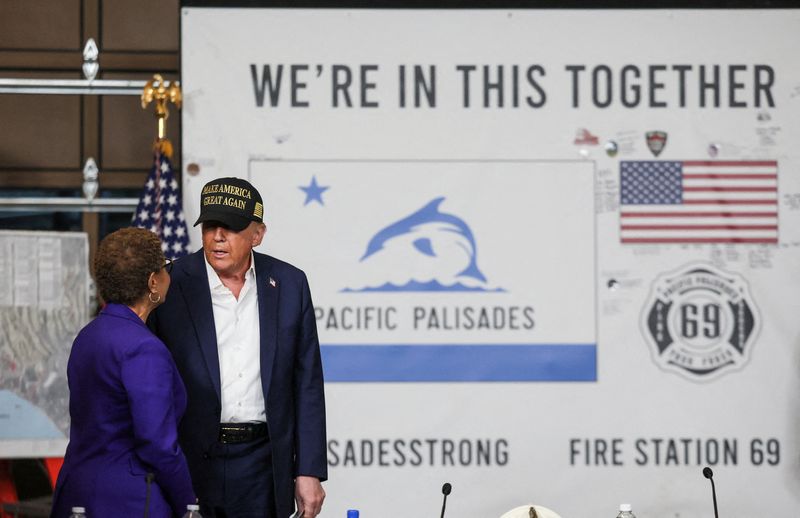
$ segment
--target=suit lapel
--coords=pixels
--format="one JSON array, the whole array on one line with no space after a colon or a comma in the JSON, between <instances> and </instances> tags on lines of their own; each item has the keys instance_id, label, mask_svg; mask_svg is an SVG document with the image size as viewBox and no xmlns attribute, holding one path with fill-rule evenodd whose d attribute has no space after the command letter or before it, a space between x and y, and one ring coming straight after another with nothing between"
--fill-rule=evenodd
<instances>
[{"instance_id":1,"label":"suit lapel","mask_svg":"<svg viewBox=\"0 0 800 518\"><path fill-rule=\"evenodd\" d=\"M181 291L185 299L198 339L201 351L207 367L209 375L219 400L221 401L220 372L216 335L210 291L203 253L201 250L187 258L185 269L187 276L185 282L181 283Z\"/></svg>"},{"instance_id":2,"label":"suit lapel","mask_svg":"<svg viewBox=\"0 0 800 518\"><path fill-rule=\"evenodd\" d=\"M262 254L254 253L256 272L260 334L260 360L262 387L265 403L267 403L277 345L278 313L278 303L281 286L279 280L271 276L272 266L268 257Z\"/></svg>"}]
</instances>

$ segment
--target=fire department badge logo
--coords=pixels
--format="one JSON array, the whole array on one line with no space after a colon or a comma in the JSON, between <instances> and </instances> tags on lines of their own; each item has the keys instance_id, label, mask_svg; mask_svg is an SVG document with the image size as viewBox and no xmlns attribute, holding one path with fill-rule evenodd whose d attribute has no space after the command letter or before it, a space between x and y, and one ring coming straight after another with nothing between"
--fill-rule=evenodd
<instances>
[{"instance_id":1,"label":"fire department badge logo","mask_svg":"<svg viewBox=\"0 0 800 518\"><path fill-rule=\"evenodd\" d=\"M739 274L724 272L706 264L693 264L661 275L653 283L650 294L642 314L642 329L656 363L664 370L675 372L695 381L712 379L724 373L742 368L748 361L756 337L760 328L760 320L746 281Z\"/></svg>"},{"instance_id":2,"label":"fire department badge logo","mask_svg":"<svg viewBox=\"0 0 800 518\"><path fill-rule=\"evenodd\" d=\"M667 133L662 131L651 131L646 133L646 142L649 149L655 157L658 157L661 153L666 145L667 139Z\"/></svg>"}]
</instances>

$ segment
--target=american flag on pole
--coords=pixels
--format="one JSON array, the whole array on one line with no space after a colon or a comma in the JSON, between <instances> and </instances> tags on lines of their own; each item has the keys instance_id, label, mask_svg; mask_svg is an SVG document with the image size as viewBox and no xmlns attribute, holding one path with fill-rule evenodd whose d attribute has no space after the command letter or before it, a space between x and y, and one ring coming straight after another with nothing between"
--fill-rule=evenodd
<instances>
[{"instance_id":1,"label":"american flag on pole","mask_svg":"<svg viewBox=\"0 0 800 518\"><path fill-rule=\"evenodd\" d=\"M189 241L187 228L182 208L181 198L178 184L174 176L171 162L165 154L157 152L142 194L132 221L132 226L148 229L157 234L162 242L162 249L167 258L174 259L187 255Z\"/></svg>"},{"instance_id":2,"label":"american flag on pole","mask_svg":"<svg viewBox=\"0 0 800 518\"><path fill-rule=\"evenodd\" d=\"M777 161L620 161L620 242L629 244L692 243L745 243L778 244L778 206Z\"/></svg>"}]
</instances>

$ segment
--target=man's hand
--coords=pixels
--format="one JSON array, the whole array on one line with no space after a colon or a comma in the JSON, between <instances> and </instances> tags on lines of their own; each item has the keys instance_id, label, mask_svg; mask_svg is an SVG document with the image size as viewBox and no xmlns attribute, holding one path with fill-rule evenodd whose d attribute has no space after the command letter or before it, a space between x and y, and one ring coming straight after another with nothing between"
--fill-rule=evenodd
<instances>
[{"instance_id":1,"label":"man's hand","mask_svg":"<svg viewBox=\"0 0 800 518\"><path fill-rule=\"evenodd\" d=\"M298 510L303 511L303 518L314 518L321 512L321 508L326 495L318 478L309 476L297 476L295 483L295 497L297 504Z\"/></svg>"}]
</instances>

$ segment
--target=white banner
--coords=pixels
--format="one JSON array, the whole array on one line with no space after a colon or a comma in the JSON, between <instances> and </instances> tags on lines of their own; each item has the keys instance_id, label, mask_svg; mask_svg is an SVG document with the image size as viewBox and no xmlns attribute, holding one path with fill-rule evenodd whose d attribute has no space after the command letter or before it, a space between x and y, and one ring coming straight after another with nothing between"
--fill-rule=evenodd
<instances>
[{"instance_id":1,"label":"white banner","mask_svg":"<svg viewBox=\"0 0 800 518\"><path fill-rule=\"evenodd\" d=\"M197 218L201 185L222 175L248 178L264 196L268 234L261 249L306 270L311 282L327 380L330 477L323 517L343 516L352 507L371 517L392 518L439 514L442 482L452 482L448 516L487 518L531 502L553 509L566 518L614 516L619 503L631 501L638 516L708 517L714 510L702 467L714 469L720 514L792 516L800 506L798 369L797 358L800 233L799 120L798 11L321 10L183 8L182 17L184 207L190 222Z\"/></svg>"}]
</instances>

